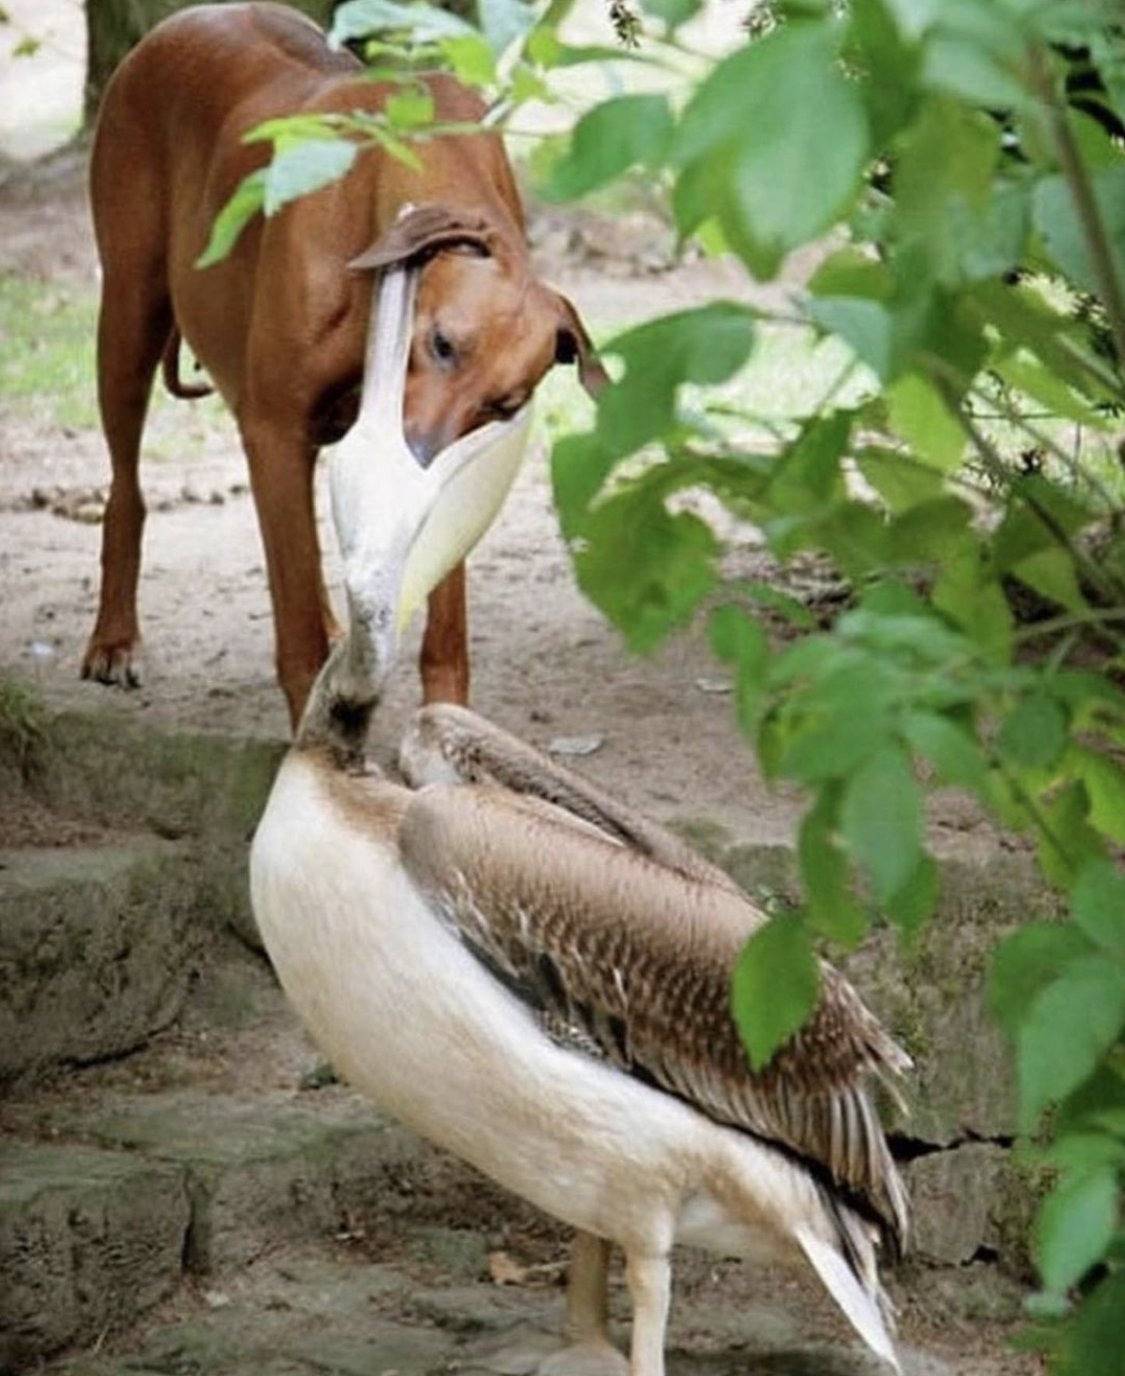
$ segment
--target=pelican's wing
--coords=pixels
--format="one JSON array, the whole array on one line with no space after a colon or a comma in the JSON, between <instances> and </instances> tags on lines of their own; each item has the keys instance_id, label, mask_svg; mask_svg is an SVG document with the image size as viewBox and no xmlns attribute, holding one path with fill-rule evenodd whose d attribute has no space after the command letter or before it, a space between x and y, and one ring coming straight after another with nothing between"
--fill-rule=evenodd
<instances>
[{"instance_id":1,"label":"pelican's wing","mask_svg":"<svg viewBox=\"0 0 1125 1376\"><path fill-rule=\"evenodd\" d=\"M548 805L486 786L433 785L419 793L409 807L399 833L403 863L422 891L463 940L509 987L552 1019L566 1022L614 1063L685 1100L716 1122L741 1128L802 1159L812 1171L877 1223L893 1248L902 1246L907 1228L906 1196L864 1083L867 1073L898 1073L910 1063L839 973L824 965L821 1002L811 1021L758 1073L752 1072L729 1010L731 972L744 942L767 919L733 889L678 874L610 840L576 829L566 813L556 818Z\"/></svg>"},{"instance_id":2,"label":"pelican's wing","mask_svg":"<svg viewBox=\"0 0 1125 1376\"><path fill-rule=\"evenodd\" d=\"M620 843L685 876L699 879L740 892L726 873L700 856L683 840L625 804L589 780L563 766L497 725L464 707L443 703L426 705L416 713L400 743L399 767L411 787L455 779L465 783L493 782L522 797L541 799Z\"/></svg>"}]
</instances>

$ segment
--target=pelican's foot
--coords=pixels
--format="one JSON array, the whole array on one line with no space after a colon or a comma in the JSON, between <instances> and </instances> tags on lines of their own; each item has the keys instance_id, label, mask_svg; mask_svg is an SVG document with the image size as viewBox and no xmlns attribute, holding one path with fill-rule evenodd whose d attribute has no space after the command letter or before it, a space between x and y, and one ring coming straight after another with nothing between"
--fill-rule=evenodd
<instances>
[{"instance_id":1,"label":"pelican's foot","mask_svg":"<svg viewBox=\"0 0 1125 1376\"><path fill-rule=\"evenodd\" d=\"M552 1354L540 1363L536 1370L536 1376L627 1376L629 1365L627 1358L608 1342L592 1340L567 1347Z\"/></svg>"},{"instance_id":2,"label":"pelican's foot","mask_svg":"<svg viewBox=\"0 0 1125 1376\"><path fill-rule=\"evenodd\" d=\"M625 1357L606 1341L589 1340L560 1349L558 1339L533 1333L523 1342L505 1346L487 1358L482 1365L498 1376L627 1376L629 1365Z\"/></svg>"}]
</instances>

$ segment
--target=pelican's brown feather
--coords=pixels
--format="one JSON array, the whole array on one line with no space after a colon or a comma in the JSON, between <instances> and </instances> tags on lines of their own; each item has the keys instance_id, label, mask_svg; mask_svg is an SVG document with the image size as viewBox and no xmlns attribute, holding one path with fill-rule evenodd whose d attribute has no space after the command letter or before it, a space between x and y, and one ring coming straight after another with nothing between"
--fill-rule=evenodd
<instances>
[{"instance_id":1,"label":"pelican's brown feather","mask_svg":"<svg viewBox=\"0 0 1125 1376\"><path fill-rule=\"evenodd\" d=\"M685 1100L717 1122L746 1130L802 1159L874 1220L893 1249L900 1249L907 1231L907 1198L864 1083L870 1073L898 1072L910 1063L838 972L824 965L820 1004L809 1022L760 1073L752 1072L729 1009L731 973L743 945L767 917L730 886L683 874L615 842L576 829L568 816L492 786L433 785L417 795L399 828L400 851L406 870L465 941L530 1002L581 1029L610 1061Z\"/></svg>"},{"instance_id":2,"label":"pelican's brown feather","mask_svg":"<svg viewBox=\"0 0 1125 1376\"><path fill-rule=\"evenodd\" d=\"M684 841L593 783L467 708L447 703L434 703L420 709L408 727L400 752L400 765L408 782L415 788L431 780L426 770L439 762L465 783L495 783L523 798L537 798L594 827L598 831L684 875L699 878L739 892L726 873L703 858Z\"/></svg>"}]
</instances>

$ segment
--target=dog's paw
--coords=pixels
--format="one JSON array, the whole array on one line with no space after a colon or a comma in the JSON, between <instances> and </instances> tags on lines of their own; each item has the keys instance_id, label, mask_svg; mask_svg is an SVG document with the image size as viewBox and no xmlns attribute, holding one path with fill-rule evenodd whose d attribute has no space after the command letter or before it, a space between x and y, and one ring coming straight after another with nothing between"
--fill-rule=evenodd
<instances>
[{"instance_id":1,"label":"dog's paw","mask_svg":"<svg viewBox=\"0 0 1125 1376\"><path fill-rule=\"evenodd\" d=\"M142 677L138 660L138 643L134 640L111 640L95 635L88 646L81 668L81 678L94 680L100 683L131 689L141 686Z\"/></svg>"}]
</instances>

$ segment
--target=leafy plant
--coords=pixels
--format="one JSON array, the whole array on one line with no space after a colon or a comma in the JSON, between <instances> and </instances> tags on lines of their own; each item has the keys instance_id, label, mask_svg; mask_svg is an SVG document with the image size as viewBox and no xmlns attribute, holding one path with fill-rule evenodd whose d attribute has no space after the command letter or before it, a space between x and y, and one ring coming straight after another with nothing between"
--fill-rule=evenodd
<instances>
[{"instance_id":1,"label":"leafy plant","mask_svg":"<svg viewBox=\"0 0 1125 1376\"><path fill-rule=\"evenodd\" d=\"M818 994L814 942L853 947L882 916L910 943L936 906L940 876L924 844L925 779L963 788L1006 827L1032 839L1044 875L1070 896L1071 921L1028 924L1000 944L991 966L990 1004L1015 1044L1022 1130L1057 1174L1032 1238L1043 1289L1033 1304L1056 1372L1090 1375L1118 1370L1125 1277L1120 1201L1125 1164L1125 881L1113 862L1125 839L1125 641L1120 417L1125 406L1125 36L1110 3L1077 0L786 0L732 52L711 60L680 38L702 0L645 0L642 16L617 3L614 22L673 77L665 94L615 94L584 114L544 182L554 198L584 195L639 167L665 195L682 240L736 256L757 279L774 278L791 250L823 242L818 270L782 314L722 301L630 328L603 346L617 378L600 398L593 427L554 446L554 496L581 586L639 651L649 649L697 615L709 615L713 649L734 674L736 715L767 776L797 781L810 798L798 842L803 899L798 912L776 915L747 948L736 974L732 1003L752 1062L761 1067L806 1018ZM557 4L532 28L518 0L519 22L452 31L425 6L354 0L338 12L337 33L376 31L372 57L393 55L407 84L418 61L440 60L490 96L490 122L501 127L524 100L547 97L557 68L606 56L560 42ZM718 537L681 499L702 488L759 529L780 561L811 551L827 558L851 586L851 604L828 630L809 629L807 612L768 589L721 586ZM729 401L722 387L753 354L765 325L781 319L845 343L847 367L797 424L780 427ZM345 156L301 153L294 195ZM1020 625L1009 601L1014 587L1036 598L1041 619ZM789 623L780 645L768 635L763 610ZM772 452L745 443L749 430L775 435ZM1084 74L1080 101L1068 79L1077 56ZM1063 443L1076 426L1101 447ZM421 119L395 138L427 132Z\"/></svg>"}]
</instances>

